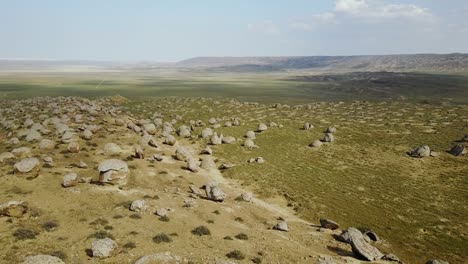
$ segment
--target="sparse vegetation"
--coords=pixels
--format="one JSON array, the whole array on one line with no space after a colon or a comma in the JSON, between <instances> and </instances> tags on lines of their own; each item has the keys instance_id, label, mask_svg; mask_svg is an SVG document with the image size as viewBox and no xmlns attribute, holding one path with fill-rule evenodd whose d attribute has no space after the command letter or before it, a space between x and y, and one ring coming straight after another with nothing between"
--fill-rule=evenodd
<instances>
[{"instance_id":1,"label":"sparse vegetation","mask_svg":"<svg viewBox=\"0 0 468 264\"><path fill-rule=\"evenodd\" d=\"M134 242L128 242L124 244L123 247L123 248L128 249L132 249L136 248L136 243Z\"/></svg>"},{"instance_id":2,"label":"sparse vegetation","mask_svg":"<svg viewBox=\"0 0 468 264\"><path fill-rule=\"evenodd\" d=\"M197 227L191 231L191 233L198 236L211 235L211 233L209 229L205 226L199 226Z\"/></svg>"},{"instance_id":3,"label":"sparse vegetation","mask_svg":"<svg viewBox=\"0 0 468 264\"><path fill-rule=\"evenodd\" d=\"M227 257L231 259L241 260L245 259L245 256L242 252L238 250L233 250L235 251L232 251L226 254L226 258Z\"/></svg>"},{"instance_id":4,"label":"sparse vegetation","mask_svg":"<svg viewBox=\"0 0 468 264\"><path fill-rule=\"evenodd\" d=\"M22 228L18 228L13 234L14 237L18 240L28 240L35 239L38 234L39 233L35 231L30 229Z\"/></svg>"},{"instance_id":5,"label":"sparse vegetation","mask_svg":"<svg viewBox=\"0 0 468 264\"><path fill-rule=\"evenodd\" d=\"M170 220L170 218L166 215L159 217L159 220L163 222L169 222Z\"/></svg>"},{"instance_id":6,"label":"sparse vegetation","mask_svg":"<svg viewBox=\"0 0 468 264\"><path fill-rule=\"evenodd\" d=\"M109 221L107 219L103 218L98 218L93 221L89 223L90 225L95 226L104 226L109 224Z\"/></svg>"},{"instance_id":7,"label":"sparse vegetation","mask_svg":"<svg viewBox=\"0 0 468 264\"><path fill-rule=\"evenodd\" d=\"M42 228L48 232L49 232L53 231L57 229L59 225L57 221L53 220L52 220L45 222L42 226Z\"/></svg>"},{"instance_id":8,"label":"sparse vegetation","mask_svg":"<svg viewBox=\"0 0 468 264\"><path fill-rule=\"evenodd\" d=\"M153 240L154 242L159 244L160 243L168 243L172 242L172 238L164 233L160 233L153 237Z\"/></svg>"},{"instance_id":9,"label":"sparse vegetation","mask_svg":"<svg viewBox=\"0 0 468 264\"><path fill-rule=\"evenodd\" d=\"M234 237L240 240L246 240L250 239L247 237L249 236L244 233L240 233Z\"/></svg>"},{"instance_id":10,"label":"sparse vegetation","mask_svg":"<svg viewBox=\"0 0 468 264\"><path fill-rule=\"evenodd\" d=\"M236 217L234 220L238 222L244 222L244 219L241 217Z\"/></svg>"},{"instance_id":11,"label":"sparse vegetation","mask_svg":"<svg viewBox=\"0 0 468 264\"><path fill-rule=\"evenodd\" d=\"M262 262L262 258L258 257L254 257L253 259L252 257L252 262L256 264L261 264Z\"/></svg>"},{"instance_id":12,"label":"sparse vegetation","mask_svg":"<svg viewBox=\"0 0 468 264\"><path fill-rule=\"evenodd\" d=\"M106 231L98 231L94 233L89 236L88 238L91 238L102 239L106 238L115 239L113 235L110 233Z\"/></svg>"}]
</instances>

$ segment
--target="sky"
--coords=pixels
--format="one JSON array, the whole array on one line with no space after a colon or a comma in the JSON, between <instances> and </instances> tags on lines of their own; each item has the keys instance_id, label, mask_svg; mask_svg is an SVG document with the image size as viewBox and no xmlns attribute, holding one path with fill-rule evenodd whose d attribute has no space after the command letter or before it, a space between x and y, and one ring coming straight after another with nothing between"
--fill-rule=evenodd
<instances>
[{"instance_id":1,"label":"sky","mask_svg":"<svg viewBox=\"0 0 468 264\"><path fill-rule=\"evenodd\" d=\"M199 56L291 56L444 53L468 53L468 0L164 0L0 0L0 58L7 59L98 60L111 61L176 61Z\"/></svg>"}]
</instances>

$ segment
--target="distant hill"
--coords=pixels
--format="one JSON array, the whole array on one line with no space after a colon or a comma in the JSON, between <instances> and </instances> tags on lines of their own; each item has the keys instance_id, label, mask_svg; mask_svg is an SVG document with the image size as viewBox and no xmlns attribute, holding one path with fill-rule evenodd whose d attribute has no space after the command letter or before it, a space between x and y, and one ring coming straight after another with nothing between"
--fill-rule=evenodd
<instances>
[{"instance_id":1,"label":"distant hill","mask_svg":"<svg viewBox=\"0 0 468 264\"><path fill-rule=\"evenodd\" d=\"M277 57L197 57L173 63L169 62L157 62L151 61L129 62L62 60L16 60L0 59L0 72L73 72L127 71L148 71L165 69L189 71L218 72L258 73L292 71L337 72L348 72L381 71L398 72L413 71L436 72L468 72L468 54L453 54L378 55L348 56L319 56Z\"/></svg>"},{"instance_id":2,"label":"distant hill","mask_svg":"<svg viewBox=\"0 0 468 264\"><path fill-rule=\"evenodd\" d=\"M442 55L434 54L416 54L414 55L374 55L352 56L311 56L289 57L198 57L181 61L176 64L178 67L218 69L237 72L242 70L249 71L253 70L262 71L296 70L301 69L312 69L322 71L457 71L468 71L468 54L446 54Z\"/></svg>"}]
</instances>

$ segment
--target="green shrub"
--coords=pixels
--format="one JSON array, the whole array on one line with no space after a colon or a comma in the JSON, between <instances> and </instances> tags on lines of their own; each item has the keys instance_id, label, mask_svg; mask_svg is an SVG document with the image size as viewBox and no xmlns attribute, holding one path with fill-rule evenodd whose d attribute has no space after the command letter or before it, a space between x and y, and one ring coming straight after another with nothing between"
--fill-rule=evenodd
<instances>
[{"instance_id":1,"label":"green shrub","mask_svg":"<svg viewBox=\"0 0 468 264\"><path fill-rule=\"evenodd\" d=\"M153 236L153 240L154 242L159 244L160 243L168 243L172 242L172 238L171 238L167 235L164 233L159 233L161 234L157 234L154 238Z\"/></svg>"},{"instance_id":2,"label":"green shrub","mask_svg":"<svg viewBox=\"0 0 468 264\"><path fill-rule=\"evenodd\" d=\"M247 235L245 233L241 233L237 235L234 237L240 240L247 240L249 239Z\"/></svg>"},{"instance_id":3,"label":"green shrub","mask_svg":"<svg viewBox=\"0 0 468 264\"><path fill-rule=\"evenodd\" d=\"M42 226L42 228L48 232L50 232L56 230L58 227L59 226L57 222L53 220L52 220L45 222Z\"/></svg>"},{"instance_id":4,"label":"green shrub","mask_svg":"<svg viewBox=\"0 0 468 264\"><path fill-rule=\"evenodd\" d=\"M136 243L132 242L128 242L122 246L124 247L122 248L128 249L132 249L136 248Z\"/></svg>"},{"instance_id":5,"label":"green shrub","mask_svg":"<svg viewBox=\"0 0 468 264\"><path fill-rule=\"evenodd\" d=\"M253 259L252 257L252 262L256 264L261 264L262 263L262 259L259 257L254 257Z\"/></svg>"},{"instance_id":6,"label":"green shrub","mask_svg":"<svg viewBox=\"0 0 468 264\"><path fill-rule=\"evenodd\" d=\"M191 231L192 234L200 236L207 235L211 235L211 233L209 229L205 226L201 226L197 227Z\"/></svg>"},{"instance_id":7,"label":"green shrub","mask_svg":"<svg viewBox=\"0 0 468 264\"><path fill-rule=\"evenodd\" d=\"M107 238L114 239L114 236L110 233L106 231L99 231L97 232L96 232L90 235L88 238L92 238L101 239Z\"/></svg>"},{"instance_id":8,"label":"green shrub","mask_svg":"<svg viewBox=\"0 0 468 264\"><path fill-rule=\"evenodd\" d=\"M232 259L241 260L245 259L245 255L240 251L239 250L235 250L233 251L232 251L226 254L226 258L227 257Z\"/></svg>"},{"instance_id":9,"label":"green shrub","mask_svg":"<svg viewBox=\"0 0 468 264\"><path fill-rule=\"evenodd\" d=\"M169 217L165 215L166 216L162 216L158 219L161 221L165 222L169 222L170 220L170 218Z\"/></svg>"},{"instance_id":10,"label":"green shrub","mask_svg":"<svg viewBox=\"0 0 468 264\"><path fill-rule=\"evenodd\" d=\"M22 240L35 239L38 234L37 232L30 229L20 228L13 233L13 236L18 240Z\"/></svg>"}]
</instances>

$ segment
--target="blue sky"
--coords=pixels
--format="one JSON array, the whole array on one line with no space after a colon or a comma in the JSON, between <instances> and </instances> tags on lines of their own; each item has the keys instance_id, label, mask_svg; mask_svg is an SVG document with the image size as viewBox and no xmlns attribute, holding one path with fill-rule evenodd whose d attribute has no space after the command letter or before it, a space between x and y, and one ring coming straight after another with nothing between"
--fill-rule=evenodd
<instances>
[{"instance_id":1,"label":"blue sky","mask_svg":"<svg viewBox=\"0 0 468 264\"><path fill-rule=\"evenodd\" d=\"M132 61L173 61L198 56L267 56L306 55L336 55L468 52L468 1L464 0L270 0L126 0L39 0L0 0L0 58L105 60Z\"/></svg>"}]
</instances>

